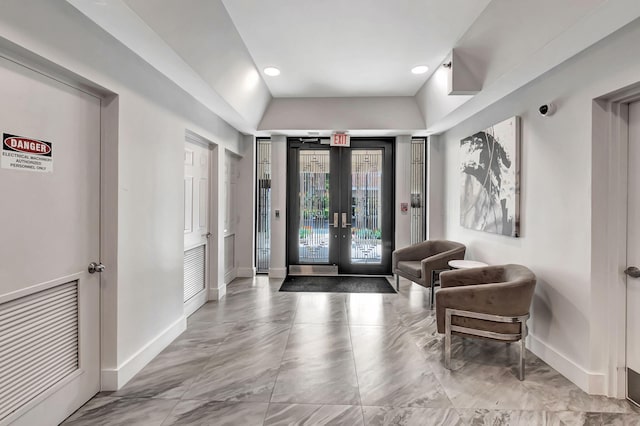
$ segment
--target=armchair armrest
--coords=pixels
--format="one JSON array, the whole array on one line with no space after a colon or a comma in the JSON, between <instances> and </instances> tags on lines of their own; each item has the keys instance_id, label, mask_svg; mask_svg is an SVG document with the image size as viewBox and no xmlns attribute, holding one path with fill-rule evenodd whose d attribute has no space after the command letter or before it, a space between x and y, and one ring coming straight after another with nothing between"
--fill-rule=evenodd
<instances>
[{"instance_id":1,"label":"armchair armrest","mask_svg":"<svg viewBox=\"0 0 640 426\"><path fill-rule=\"evenodd\" d=\"M432 243L429 241L426 241L419 243L393 251L392 256L392 266L394 270L397 266L397 262L402 261L421 260L429 256L432 252Z\"/></svg>"},{"instance_id":2,"label":"armchair armrest","mask_svg":"<svg viewBox=\"0 0 640 426\"><path fill-rule=\"evenodd\" d=\"M464 247L436 254L426 258L421 261L422 272L422 276L425 277L428 283L431 278L432 271L436 270L449 269L448 262L451 260L459 260L464 259L465 251Z\"/></svg>"}]
</instances>

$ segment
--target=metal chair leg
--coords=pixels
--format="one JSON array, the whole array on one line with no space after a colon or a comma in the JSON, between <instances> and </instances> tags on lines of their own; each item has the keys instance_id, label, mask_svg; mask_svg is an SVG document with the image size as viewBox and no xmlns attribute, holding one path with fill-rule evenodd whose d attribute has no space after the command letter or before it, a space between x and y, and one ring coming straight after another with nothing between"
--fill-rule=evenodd
<instances>
[{"instance_id":1,"label":"metal chair leg","mask_svg":"<svg viewBox=\"0 0 640 426\"><path fill-rule=\"evenodd\" d=\"M433 308L434 304L435 281L434 271L433 270L431 274L430 291L430 308Z\"/></svg>"},{"instance_id":2,"label":"metal chair leg","mask_svg":"<svg viewBox=\"0 0 640 426\"><path fill-rule=\"evenodd\" d=\"M525 379L526 338L527 334L527 327L526 322L529 317L529 314L511 317L462 310L450 308L445 308L445 340L444 344L445 356L445 367L451 370L451 341L452 331L466 335L485 337L494 340L505 340L516 341L520 340L520 349L519 372L518 376L521 381ZM476 319L501 323L505 323L520 324L520 333L501 333L485 330L481 330L452 324L452 316Z\"/></svg>"},{"instance_id":3,"label":"metal chair leg","mask_svg":"<svg viewBox=\"0 0 640 426\"><path fill-rule=\"evenodd\" d=\"M527 332L527 328L526 321L520 321L521 325L520 353L519 368L519 380L523 381L525 376L525 364L526 348L525 343Z\"/></svg>"},{"instance_id":4,"label":"metal chair leg","mask_svg":"<svg viewBox=\"0 0 640 426\"><path fill-rule=\"evenodd\" d=\"M451 312L447 309L445 313L445 368L451 371Z\"/></svg>"}]
</instances>

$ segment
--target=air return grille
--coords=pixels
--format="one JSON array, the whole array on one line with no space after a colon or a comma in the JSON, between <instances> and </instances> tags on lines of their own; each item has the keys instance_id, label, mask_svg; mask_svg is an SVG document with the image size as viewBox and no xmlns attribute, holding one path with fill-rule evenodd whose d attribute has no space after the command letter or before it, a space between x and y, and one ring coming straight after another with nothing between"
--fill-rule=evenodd
<instances>
[{"instance_id":1,"label":"air return grille","mask_svg":"<svg viewBox=\"0 0 640 426\"><path fill-rule=\"evenodd\" d=\"M205 245L202 245L184 252L184 302L186 302L201 291L205 289Z\"/></svg>"},{"instance_id":2,"label":"air return grille","mask_svg":"<svg viewBox=\"0 0 640 426\"><path fill-rule=\"evenodd\" d=\"M79 364L78 327L78 291L77 280L4 303L0 305L0 421L78 369Z\"/></svg>"}]
</instances>

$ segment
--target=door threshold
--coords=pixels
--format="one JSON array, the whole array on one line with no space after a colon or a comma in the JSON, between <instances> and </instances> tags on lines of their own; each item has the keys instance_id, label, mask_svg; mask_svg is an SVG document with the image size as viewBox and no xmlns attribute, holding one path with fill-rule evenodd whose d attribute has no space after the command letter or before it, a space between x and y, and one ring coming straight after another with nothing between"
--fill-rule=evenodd
<instances>
[{"instance_id":1,"label":"door threshold","mask_svg":"<svg viewBox=\"0 0 640 426\"><path fill-rule=\"evenodd\" d=\"M296 276L307 276L311 275L324 276L338 276L338 265L289 265L289 275Z\"/></svg>"},{"instance_id":2,"label":"door threshold","mask_svg":"<svg viewBox=\"0 0 640 426\"><path fill-rule=\"evenodd\" d=\"M357 277L393 277L393 274L361 274L339 273L337 265L290 265L288 275L295 276L334 276Z\"/></svg>"},{"instance_id":3,"label":"door threshold","mask_svg":"<svg viewBox=\"0 0 640 426\"><path fill-rule=\"evenodd\" d=\"M337 274L340 276L351 277L381 277L386 278L393 277L393 275L391 274L354 274L345 273L341 274Z\"/></svg>"}]
</instances>

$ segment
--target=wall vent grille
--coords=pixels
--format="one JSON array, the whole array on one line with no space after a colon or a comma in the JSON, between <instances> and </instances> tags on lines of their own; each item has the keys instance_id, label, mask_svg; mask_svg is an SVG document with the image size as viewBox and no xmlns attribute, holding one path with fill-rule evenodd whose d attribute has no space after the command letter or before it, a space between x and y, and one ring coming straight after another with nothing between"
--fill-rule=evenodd
<instances>
[{"instance_id":1,"label":"wall vent grille","mask_svg":"<svg viewBox=\"0 0 640 426\"><path fill-rule=\"evenodd\" d=\"M78 315L78 282L74 281L4 303L0 305L0 423L5 418L74 372L79 368Z\"/></svg>"},{"instance_id":2,"label":"wall vent grille","mask_svg":"<svg viewBox=\"0 0 640 426\"><path fill-rule=\"evenodd\" d=\"M186 251L185 250L184 257L184 303L200 292L205 289L205 272L206 246L202 245Z\"/></svg>"}]
</instances>

